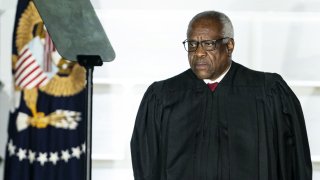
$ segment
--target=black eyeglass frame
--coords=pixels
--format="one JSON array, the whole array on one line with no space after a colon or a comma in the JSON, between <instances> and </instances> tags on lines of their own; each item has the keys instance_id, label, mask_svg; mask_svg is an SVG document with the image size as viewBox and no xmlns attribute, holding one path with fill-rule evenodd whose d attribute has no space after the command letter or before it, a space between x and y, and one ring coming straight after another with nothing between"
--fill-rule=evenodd
<instances>
[{"instance_id":1,"label":"black eyeglass frame","mask_svg":"<svg viewBox=\"0 0 320 180\"><path fill-rule=\"evenodd\" d=\"M219 41L223 41L225 39L229 39L229 37L225 37L223 38L222 38L214 40L207 40L199 41L189 40L187 39L182 42L184 46L184 49L188 52L193 52L197 51L197 50L199 46L200 43L202 47L205 51L212 51L216 50L217 46L217 44ZM188 50L188 42L195 42L196 44L196 46L194 50ZM214 45L213 49L207 48L206 49L205 43L214 44Z\"/></svg>"}]
</instances>

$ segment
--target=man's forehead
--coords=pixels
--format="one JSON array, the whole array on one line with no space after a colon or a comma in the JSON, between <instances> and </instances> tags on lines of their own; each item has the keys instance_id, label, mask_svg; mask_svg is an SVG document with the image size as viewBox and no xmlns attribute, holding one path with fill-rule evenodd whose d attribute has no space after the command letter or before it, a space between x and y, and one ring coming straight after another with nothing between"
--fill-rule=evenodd
<instances>
[{"instance_id":1,"label":"man's forehead","mask_svg":"<svg viewBox=\"0 0 320 180\"><path fill-rule=\"evenodd\" d=\"M192 28L189 34L190 36L197 35L201 35L214 34L218 34L219 32L217 28L209 28L205 26L199 26Z\"/></svg>"},{"instance_id":2,"label":"man's forehead","mask_svg":"<svg viewBox=\"0 0 320 180\"><path fill-rule=\"evenodd\" d=\"M209 20L205 19L205 20L194 21L191 25L188 30L188 36L192 36L194 34L209 34L207 33L213 34L211 33L217 34L217 35L222 33L222 25L218 20L214 20L210 19Z\"/></svg>"},{"instance_id":3,"label":"man's forehead","mask_svg":"<svg viewBox=\"0 0 320 180\"><path fill-rule=\"evenodd\" d=\"M204 26L218 27L222 26L222 24L220 20L216 18L212 18L211 16L211 18L203 17L204 18L199 18L194 20L191 25L191 27Z\"/></svg>"}]
</instances>

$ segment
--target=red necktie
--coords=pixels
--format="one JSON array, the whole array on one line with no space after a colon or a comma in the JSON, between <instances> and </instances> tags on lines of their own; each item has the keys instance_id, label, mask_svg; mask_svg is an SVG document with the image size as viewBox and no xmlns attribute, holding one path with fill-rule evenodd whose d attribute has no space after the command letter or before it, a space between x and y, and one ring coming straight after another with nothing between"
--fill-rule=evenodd
<instances>
[{"instance_id":1,"label":"red necktie","mask_svg":"<svg viewBox=\"0 0 320 180\"><path fill-rule=\"evenodd\" d=\"M209 83L207 84L208 86L211 91L215 91L216 87L217 89L218 83L219 82L214 82L216 83Z\"/></svg>"}]
</instances>

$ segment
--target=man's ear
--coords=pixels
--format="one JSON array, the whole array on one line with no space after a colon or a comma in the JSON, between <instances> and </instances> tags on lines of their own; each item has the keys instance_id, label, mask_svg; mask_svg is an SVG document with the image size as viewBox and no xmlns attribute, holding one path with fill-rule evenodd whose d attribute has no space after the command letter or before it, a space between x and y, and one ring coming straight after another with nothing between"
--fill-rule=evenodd
<instances>
[{"instance_id":1,"label":"man's ear","mask_svg":"<svg viewBox=\"0 0 320 180\"><path fill-rule=\"evenodd\" d=\"M229 38L228 42L227 43L227 48L228 54L230 54L231 55L233 51L235 43L233 38Z\"/></svg>"}]
</instances>

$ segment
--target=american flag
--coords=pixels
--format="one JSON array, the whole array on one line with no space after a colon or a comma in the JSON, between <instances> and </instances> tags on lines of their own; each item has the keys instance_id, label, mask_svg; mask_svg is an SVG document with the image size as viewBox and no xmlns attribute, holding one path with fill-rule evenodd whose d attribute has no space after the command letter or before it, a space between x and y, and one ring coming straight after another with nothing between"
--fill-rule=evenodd
<instances>
[{"instance_id":1,"label":"american flag","mask_svg":"<svg viewBox=\"0 0 320 180\"><path fill-rule=\"evenodd\" d=\"M47 76L40 67L32 53L28 47L26 46L25 48L21 50L21 52L18 57L18 60L15 67L15 72L14 76L15 80L15 85L23 89L30 89L36 87L40 87L48 83L49 80Z\"/></svg>"}]
</instances>

